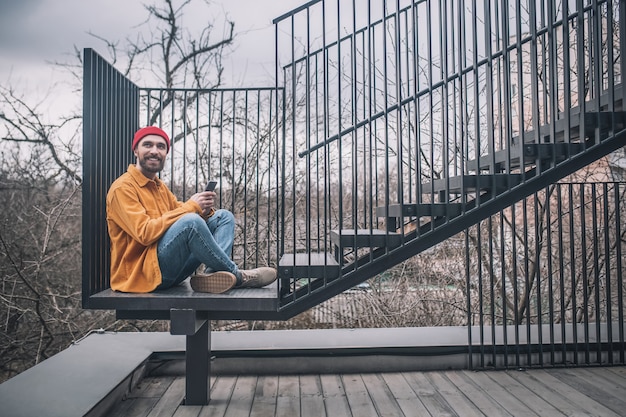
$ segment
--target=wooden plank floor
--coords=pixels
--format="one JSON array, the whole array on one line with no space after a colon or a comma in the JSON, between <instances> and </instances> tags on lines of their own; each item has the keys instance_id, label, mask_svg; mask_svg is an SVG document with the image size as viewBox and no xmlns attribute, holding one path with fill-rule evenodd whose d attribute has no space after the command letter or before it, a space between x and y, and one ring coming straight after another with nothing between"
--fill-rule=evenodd
<instances>
[{"instance_id":1,"label":"wooden plank floor","mask_svg":"<svg viewBox=\"0 0 626 417\"><path fill-rule=\"evenodd\" d=\"M574 368L516 371L457 371L320 375L240 376L220 376L211 379L211 403L207 406L180 406L184 393L184 377L174 376L147 377L107 415L131 417L179 417L240 416L263 417L270 416L301 417L437 416L626 416L626 367L604 367L599 368Z\"/></svg>"}]
</instances>

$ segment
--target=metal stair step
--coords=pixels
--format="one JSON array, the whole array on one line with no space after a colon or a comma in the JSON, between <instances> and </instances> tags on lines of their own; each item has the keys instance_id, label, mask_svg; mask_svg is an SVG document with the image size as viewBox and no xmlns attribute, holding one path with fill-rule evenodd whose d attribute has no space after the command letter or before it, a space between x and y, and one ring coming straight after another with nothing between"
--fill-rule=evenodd
<instances>
[{"instance_id":1,"label":"metal stair step","mask_svg":"<svg viewBox=\"0 0 626 417\"><path fill-rule=\"evenodd\" d=\"M324 252L314 252L310 253L283 254L278 265L278 272L279 278L337 278L340 274L340 266L332 254Z\"/></svg>"},{"instance_id":2,"label":"metal stair step","mask_svg":"<svg viewBox=\"0 0 626 417\"><path fill-rule=\"evenodd\" d=\"M425 203L409 203L400 205L401 204L377 207L376 210L376 215L379 217L389 218L422 217L455 217L461 214L462 206L460 203L433 203L429 204Z\"/></svg>"},{"instance_id":3,"label":"metal stair step","mask_svg":"<svg viewBox=\"0 0 626 417\"><path fill-rule=\"evenodd\" d=\"M561 161L572 155L582 152L585 148L585 144L581 143L544 143L540 144L525 144L520 148L514 148L510 150L501 150L494 153L493 158L489 155L484 155L480 157L480 170L489 170L493 165L496 172L501 172L505 170L508 161L509 169L515 169L520 167L522 158L519 153L523 153L524 166L534 165L539 160L549 160L554 158L557 162ZM470 171L478 171L478 165L477 160L471 160L467 162L467 169Z\"/></svg>"},{"instance_id":4,"label":"metal stair step","mask_svg":"<svg viewBox=\"0 0 626 417\"><path fill-rule=\"evenodd\" d=\"M570 117L568 121L564 114L560 114L558 120L555 121L554 127L550 124L540 126L538 134L540 142L547 143L565 143L566 136L565 131L570 132L567 136L569 144L573 141L581 141L580 129L580 109L577 107L570 110ZM587 110L584 114L584 137L592 137L598 128L602 134L608 132L613 126L614 123L616 127L623 127L626 122L626 112L622 111L594 111L592 105L588 104ZM523 143L535 143L537 139L536 131L532 130L523 133ZM519 136L513 139L513 142L519 142Z\"/></svg>"},{"instance_id":5,"label":"metal stair step","mask_svg":"<svg viewBox=\"0 0 626 417\"><path fill-rule=\"evenodd\" d=\"M483 191L500 193L520 184L522 176L519 174L495 174L491 175L468 175L458 176L436 180L430 183L422 184L422 193L425 194L446 192L450 194L464 194L470 192L474 192Z\"/></svg>"},{"instance_id":6,"label":"metal stair step","mask_svg":"<svg viewBox=\"0 0 626 417\"><path fill-rule=\"evenodd\" d=\"M546 160L554 158L559 162L571 155L584 151L585 147L584 143L580 142L580 120L578 108L571 110L571 116L569 120L569 133L568 142L565 141L568 120L562 118L556 121L554 127L549 124L541 126L539 130L539 144L534 130L523 133L523 145L519 144L520 140L519 136L512 139L513 147L509 150L505 149L497 151L492 155L483 155L479 157L480 164L475 159L467 162L468 171L487 170L494 166L494 172L503 171L510 153L510 169L520 168L522 159L519 153L523 153L523 166L533 165L538 160ZM584 119L585 137L592 137L598 128L603 136L614 127L622 130L626 125L626 111L602 111L600 112L585 112ZM554 138L550 137L554 132Z\"/></svg>"},{"instance_id":7,"label":"metal stair step","mask_svg":"<svg viewBox=\"0 0 626 417\"><path fill-rule=\"evenodd\" d=\"M565 143L566 136L565 132L569 130L569 141L581 140L580 133L580 112L579 108L570 109L569 129L567 124L568 120L561 114L558 120L556 120L554 128L549 124L544 125L539 128L539 140L545 143ZM584 113L584 136L589 137L594 135L597 128L603 133L607 132L612 128L613 124L623 127L626 120L626 112L620 111L588 111ZM532 143L536 141L536 135L534 131L524 132L524 143ZM555 136L550 141L551 135Z\"/></svg>"},{"instance_id":8,"label":"metal stair step","mask_svg":"<svg viewBox=\"0 0 626 417\"><path fill-rule=\"evenodd\" d=\"M402 235L398 233L385 231L378 229L344 229L340 230L332 230L330 233L331 241L335 246L345 248L353 248L368 247L372 248L377 247L381 247L394 248L400 246L402 242Z\"/></svg>"}]
</instances>

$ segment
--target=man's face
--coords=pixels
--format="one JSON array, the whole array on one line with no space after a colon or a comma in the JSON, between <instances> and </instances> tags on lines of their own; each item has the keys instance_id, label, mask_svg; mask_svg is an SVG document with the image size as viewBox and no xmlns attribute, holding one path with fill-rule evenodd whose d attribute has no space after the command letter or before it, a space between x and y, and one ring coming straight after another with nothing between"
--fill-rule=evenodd
<instances>
[{"instance_id":1,"label":"man's face","mask_svg":"<svg viewBox=\"0 0 626 417\"><path fill-rule=\"evenodd\" d=\"M139 141L134 151L134 153L137 159L137 166L144 175L149 178L154 178L163 168L168 149L165 139L157 135L147 135Z\"/></svg>"}]
</instances>

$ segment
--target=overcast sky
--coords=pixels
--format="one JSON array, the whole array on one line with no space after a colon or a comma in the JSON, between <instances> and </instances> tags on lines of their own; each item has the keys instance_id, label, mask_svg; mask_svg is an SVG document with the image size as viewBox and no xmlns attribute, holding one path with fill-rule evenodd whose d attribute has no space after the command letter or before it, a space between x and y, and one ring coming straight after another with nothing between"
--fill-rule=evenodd
<instances>
[{"instance_id":1,"label":"overcast sky","mask_svg":"<svg viewBox=\"0 0 626 417\"><path fill-rule=\"evenodd\" d=\"M0 0L0 76L6 79L9 69L16 76L36 73L37 68L41 69L37 76L43 78L50 77L50 73L44 69L46 60L62 60L64 55L72 52L75 45L79 47L104 47L86 33L92 32L108 40L123 40L147 15L143 4L158 4L156 0ZM302 4L306 0L211 0L211 6L207 7L202 0L194 0L195 11L184 15L183 24L188 27L202 27L204 23L223 21L224 14L235 22L235 27L238 37L235 49L225 63L227 67L226 83L233 86L246 84L250 86L269 85L273 78L274 56L274 28L271 20Z\"/></svg>"}]
</instances>

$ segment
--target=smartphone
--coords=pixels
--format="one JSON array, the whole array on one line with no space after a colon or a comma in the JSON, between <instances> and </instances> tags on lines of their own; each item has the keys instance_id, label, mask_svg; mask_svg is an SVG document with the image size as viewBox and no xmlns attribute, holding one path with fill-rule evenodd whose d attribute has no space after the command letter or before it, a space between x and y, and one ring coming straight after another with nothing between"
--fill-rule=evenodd
<instances>
[{"instance_id":1,"label":"smartphone","mask_svg":"<svg viewBox=\"0 0 626 417\"><path fill-rule=\"evenodd\" d=\"M205 186L205 191L213 191L215 188L217 184L217 181L209 181L206 187Z\"/></svg>"}]
</instances>

